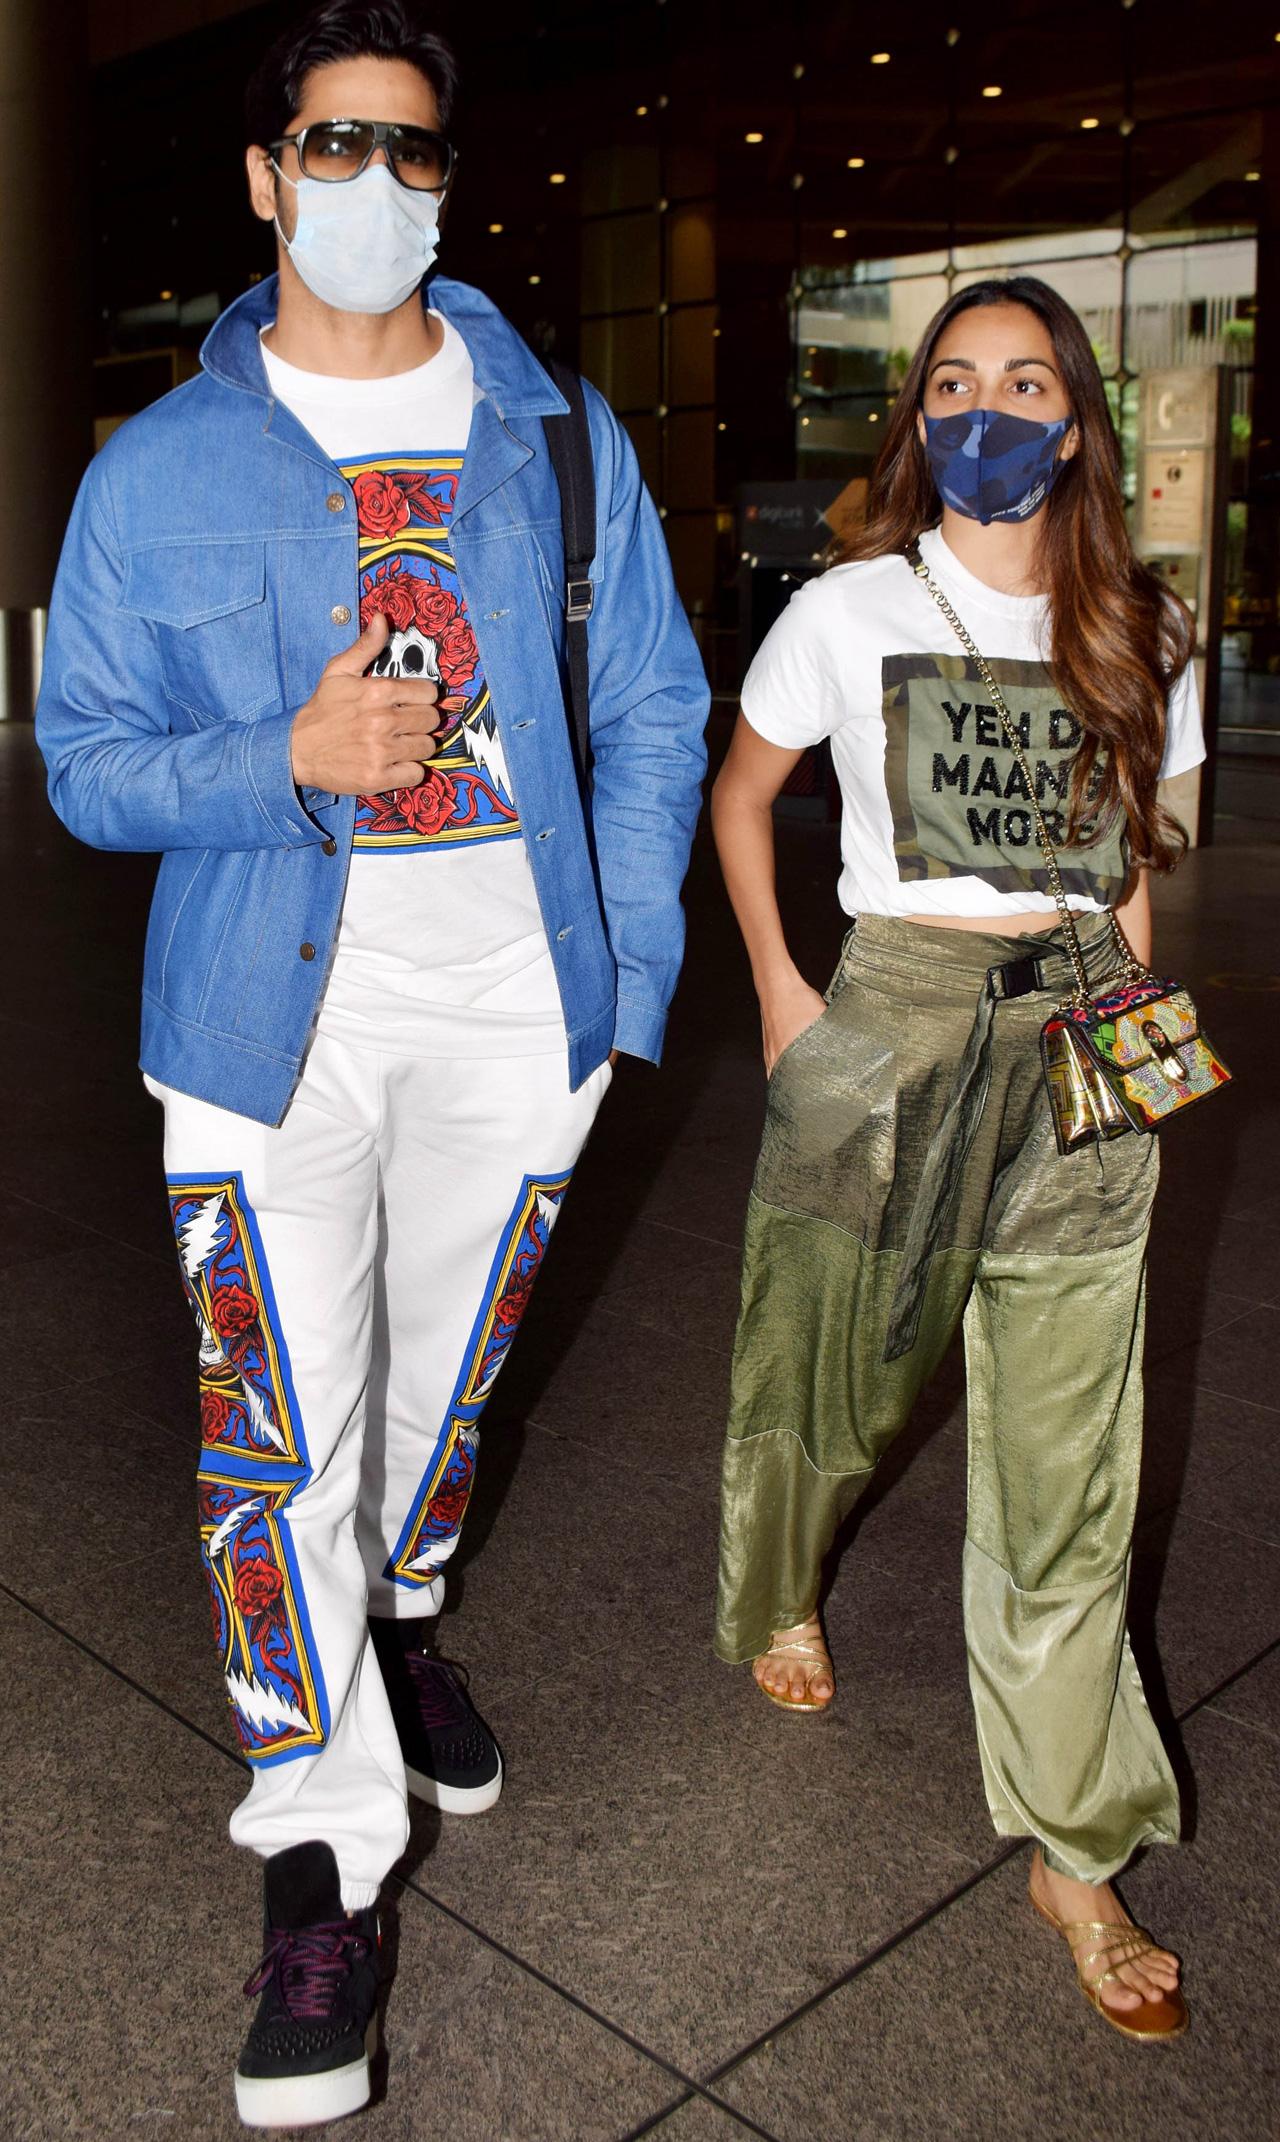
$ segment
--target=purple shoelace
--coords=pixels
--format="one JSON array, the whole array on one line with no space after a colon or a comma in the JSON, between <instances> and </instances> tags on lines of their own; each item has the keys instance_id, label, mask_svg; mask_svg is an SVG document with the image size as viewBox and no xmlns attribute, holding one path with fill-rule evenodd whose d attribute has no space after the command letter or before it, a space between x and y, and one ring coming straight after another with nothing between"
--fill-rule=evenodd
<instances>
[{"instance_id":1,"label":"purple shoelace","mask_svg":"<svg viewBox=\"0 0 1280 2142\"><path fill-rule=\"evenodd\" d=\"M271 1929L268 1949L258 1968L242 1989L250 1998L262 1992L273 1974L277 1975L282 2001L294 2021L324 2021L331 2015L336 1990L349 1973L351 1961L360 1961L372 1947L367 1937L353 1930L347 1921L296 1929Z\"/></svg>"},{"instance_id":2,"label":"purple shoelace","mask_svg":"<svg viewBox=\"0 0 1280 2142\"><path fill-rule=\"evenodd\" d=\"M421 1652L411 1651L406 1654L406 1661L425 1727L429 1729L469 1727L471 1722L470 1710L461 1696L456 1669Z\"/></svg>"}]
</instances>

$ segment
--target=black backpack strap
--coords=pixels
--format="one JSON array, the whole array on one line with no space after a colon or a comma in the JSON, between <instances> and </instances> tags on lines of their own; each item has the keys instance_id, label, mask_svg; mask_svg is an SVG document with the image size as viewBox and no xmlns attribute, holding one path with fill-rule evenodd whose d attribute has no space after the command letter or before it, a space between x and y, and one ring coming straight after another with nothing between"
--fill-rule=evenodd
<instances>
[{"instance_id":1,"label":"black backpack strap","mask_svg":"<svg viewBox=\"0 0 1280 2142\"><path fill-rule=\"evenodd\" d=\"M584 790L592 786L590 741L588 621L593 611L594 587L589 572L596 553L596 485L587 412L581 377L554 358L547 363L553 379L569 404L568 414L543 418L548 450L560 493L565 562L566 629L569 701L577 762Z\"/></svg>"}]
</instances>

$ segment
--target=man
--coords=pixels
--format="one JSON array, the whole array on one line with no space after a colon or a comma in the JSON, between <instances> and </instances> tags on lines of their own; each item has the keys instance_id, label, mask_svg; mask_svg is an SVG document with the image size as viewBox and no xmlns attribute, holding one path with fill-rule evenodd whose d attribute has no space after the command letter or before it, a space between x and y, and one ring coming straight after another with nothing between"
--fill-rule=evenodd
<instances>
[{"instance_id":1,"label":"man","mask_svg":"<svg viewBox=\"0 0 1280 2142\"><path fill-rule=\"evenodd\" d=\"M474 288L425 276L452 181L453 57L403 0L330 0L272 47L249 88L247 173L254 211L278 232L278 274L230 306L204 344L201 374L116 434L87 473L58 571L38 720L55 809L94 846L162 851L145 958L142 1069L165 1108L166 1164L181 1267L200 1335L200 1529L222 1665L253 1780L231 1833L265 1858L266 1955L251 1988L262 1997L235 2076L240 2115L251 2126L317 2123L367 2102L378 1889L407 1840L406 1787L448 1812L479 1812L499 1795L502 1758L457 1675L426 1648L471 1488L480 1415L517 1326L617 1050L656 1060L684 943L679 898L704 767L705 684L631 447L600 398L588 390L598 535L590 632L593 789L585 806L564 705L565 580L559 499L542 425L567 404L511 327Z\"/></svg>"}]
</instances>

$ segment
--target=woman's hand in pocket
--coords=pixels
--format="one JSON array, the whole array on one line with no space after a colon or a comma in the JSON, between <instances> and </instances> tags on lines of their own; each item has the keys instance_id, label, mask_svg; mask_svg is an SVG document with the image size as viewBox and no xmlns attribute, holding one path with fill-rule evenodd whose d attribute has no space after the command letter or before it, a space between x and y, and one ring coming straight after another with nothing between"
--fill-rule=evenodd
<instances>
[{"instance_id":1,"label":"woman's hand in pocket","mask_svg":"<svg viewBox=\"0 0 1280 2142\"><path fill-rule=\"evenodd\" d=\"M784 1051L826 1011L827 1005L824 996L798 976L785 989L773 992L761 1007L764 1062L767 1074L771 1075Z\"/></svg>"}]
</instances>

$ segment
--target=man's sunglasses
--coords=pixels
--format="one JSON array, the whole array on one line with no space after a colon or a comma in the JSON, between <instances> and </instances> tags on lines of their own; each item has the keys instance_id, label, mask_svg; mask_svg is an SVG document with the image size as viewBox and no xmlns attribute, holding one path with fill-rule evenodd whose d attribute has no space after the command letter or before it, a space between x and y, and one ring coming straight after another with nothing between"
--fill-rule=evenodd
<instances>
[{"instance_id":1,"label":"man's sunglasses","mask_svg":"<svg viewBox=\"0 0 1280 2142\"><path fill-rule=\"evenodd\" d=\"M455 150L444 137L419 126L351 119L335 119L317 123L266 144L273 153L287 145L295 146L303 176L325 182L345 182L362 174L377 148L382 147L395 178L409 189L441 191L448 186L455 163Z\"/></svg>"}]
</instances>

